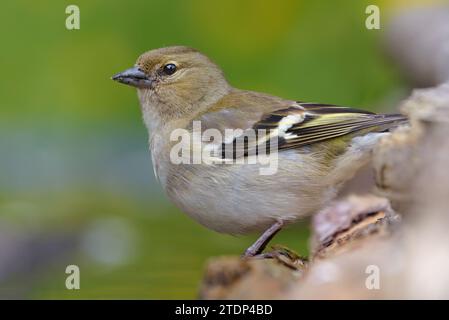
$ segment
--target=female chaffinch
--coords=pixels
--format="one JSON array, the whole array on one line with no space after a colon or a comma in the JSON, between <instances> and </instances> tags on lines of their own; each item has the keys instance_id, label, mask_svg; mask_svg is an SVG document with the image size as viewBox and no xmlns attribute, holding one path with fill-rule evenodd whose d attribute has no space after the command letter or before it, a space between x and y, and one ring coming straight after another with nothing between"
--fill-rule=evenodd
<instances>
[{"instance_id":1,"label":"female chaffinch","mask_svg":"<svg viewBox=\"0 0 449 320\"><path fill-rule=\"evenodd\" d=\"M176 46L152 50L141 55L134 67L114 76L114 80L137 88L144 121L149 132L149 140L154 171L169 198L185 212L203 225L216 231L232 234L242 234L255 231L265 231L257 241L245 251L244 256L249 257L259 255L273 236L285 225L312 214L324 206L335 197L339 188L369 161L371 152L379 138L387 134L390 129L408 121L404 116L379 114L334 105L299 102L265 94L233 88L226 80L220 68L206 56L194 49L182 46ZM186 141L180 147L175 132L180 130L193 136L196 123L200 125L199 139ZM276 164L276 169L263 173L264 164L260 161L250 161L262 155L262 149ZM221 140L203 134L209 129L225 138ZM200 152L199 162L190 159L196 151ZM180 161L175 157L182 153ZM251 129L256 134L250 135Z\"/></svg>"}]
</instances>

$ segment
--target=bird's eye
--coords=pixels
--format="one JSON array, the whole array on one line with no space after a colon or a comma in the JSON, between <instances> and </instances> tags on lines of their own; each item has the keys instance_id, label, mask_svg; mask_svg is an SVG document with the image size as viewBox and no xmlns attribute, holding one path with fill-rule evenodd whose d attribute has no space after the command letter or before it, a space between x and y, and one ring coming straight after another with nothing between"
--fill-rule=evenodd
<instances>
[{"instance_id":1,"label":"bird's eye","mask_svg":"<svg viewBox=\"0 0 449 320\"><path fill-rule=\"evenodd\" d=\"M163 67L163 70L164 74L168 75L172 75L176 70L177 68L175 64L171 63L167 64Z\"/></svg>"}]
</instances>

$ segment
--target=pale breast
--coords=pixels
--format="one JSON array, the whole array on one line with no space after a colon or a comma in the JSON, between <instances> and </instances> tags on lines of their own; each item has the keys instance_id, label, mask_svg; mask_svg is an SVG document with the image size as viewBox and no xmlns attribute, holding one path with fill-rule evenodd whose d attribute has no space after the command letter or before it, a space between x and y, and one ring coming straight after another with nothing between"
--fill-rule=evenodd
<instances>
[{"instance_id":1,"label":"pale breast","mask_svg":"<svg viewBox=\"0 0 449 320\"><path fill-rule=\"evenodd\" d=\"M260 166L254 164L234 165L227 164L221 165L187 165L171 167L166 190L171 200L190 216L207 227L216 231L233 234L242 234L254 231L262 231L279 219L285 222L292 222L311 214L317 210L327 201L334 196L335 192L332 187L316 182L323 180L313 178L314 171L303 171L301 167L305 162L292 152L286 152L280 160L277 172L272 175L260 175Z\"/></svg>"}]
</instances>

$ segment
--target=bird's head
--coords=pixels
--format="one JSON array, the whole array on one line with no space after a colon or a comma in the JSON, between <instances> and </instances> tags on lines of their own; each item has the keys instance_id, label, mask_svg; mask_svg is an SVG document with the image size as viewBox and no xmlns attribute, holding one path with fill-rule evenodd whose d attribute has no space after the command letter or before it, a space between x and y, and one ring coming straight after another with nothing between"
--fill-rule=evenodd
<instances>
[{"instance_id":1,"label":"bird's head","mask_svg":"<svg viewBox=\"0 0 449 320\"><path fill-rule=\"evenodd\" d=\"M194 49L182 46L174 46L149 51L141 55L137 60L135 66L116 75L112 79L121 83L136 87L139 95L144 112L156 112L175 117L185 113L190 113L214 102L229 91L229 86L220 68L207 57Z\"/></svg>"}]
</instances>

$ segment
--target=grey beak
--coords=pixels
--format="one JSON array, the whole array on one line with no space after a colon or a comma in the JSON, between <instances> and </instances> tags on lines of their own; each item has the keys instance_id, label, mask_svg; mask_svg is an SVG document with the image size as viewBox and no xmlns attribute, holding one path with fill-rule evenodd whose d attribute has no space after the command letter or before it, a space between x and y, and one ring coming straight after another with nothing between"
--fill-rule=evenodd
<instances>
[{"instance_id":1,"label":"grey beak","mask_svg":"<svg viewBox=\"0 0 449 320\"><path fill-rule=\"evenodd\" d=\"M131 68L126 70L113 76L111 79L118 82L139 88L150 88L152 84L152 80L139 68L137 67L133 67Z\"/></svg>"}]
</instances>

